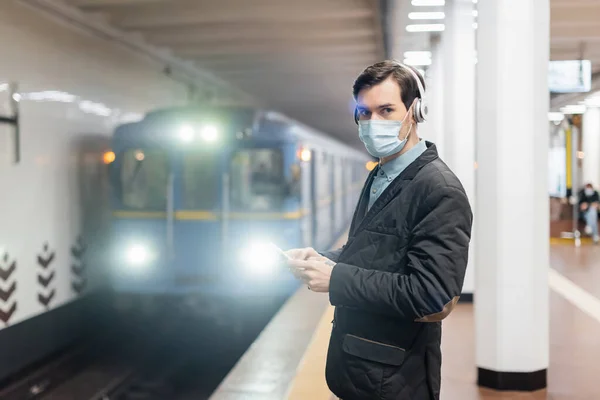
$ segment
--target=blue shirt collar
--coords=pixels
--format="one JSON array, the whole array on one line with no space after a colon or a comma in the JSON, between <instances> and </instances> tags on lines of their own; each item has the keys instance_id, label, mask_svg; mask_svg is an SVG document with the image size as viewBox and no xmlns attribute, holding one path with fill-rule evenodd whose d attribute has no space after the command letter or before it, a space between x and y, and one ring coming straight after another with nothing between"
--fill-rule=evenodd
<instances>
[{"instance_id":1,"label":"blue shirt collar","mask_svg":"<svg viewBox=\"0 0 600 400\"><path fill-rule=\"evenodd\" d=\"M418 158L421 154L427 150L427 146L424 140L420 140L416 145L407 151L403 154L395 158L384 164L380 168L384 173L387 178L395 178L407 167Z\"/></svg>"}]
</instances>

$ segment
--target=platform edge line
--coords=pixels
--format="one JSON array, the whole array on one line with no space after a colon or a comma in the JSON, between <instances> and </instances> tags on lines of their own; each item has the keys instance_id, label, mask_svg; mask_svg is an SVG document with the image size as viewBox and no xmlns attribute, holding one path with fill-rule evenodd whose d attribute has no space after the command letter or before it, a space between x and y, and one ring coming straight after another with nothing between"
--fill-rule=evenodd
<instances>
[{"instance_id":1,"label":"platform edge line","mask_svg":"<svg viewBox=\"0 0 600 400\"><path fill-rule=\"evenodd\" d=\"M284 399L288 400L293 393L294 385L299 374L303 369L307 360L309 354L312 347L318 338L325 321L326 321L331 311L332 306L328 305L324 311L315 330L307 347L295 371L294 378L290 383L286 392Z\"/></svg>"},{"instance_id":2,"label":"platform edge line","mask_svg":"<svg viewBox=\"0 0 600 400\"><path fill-rule=\"evenodd\" d=\"M551 289L582 311L600 323L600 300L552 268L549 268L548 277L548 282Z\"/></svg>"},{"instance_id":3,"label":"platform edge line","mask_svg":"<svg viewBox=\"0 0 600 400\"><path fill-rule=\"evenodd\" d=\"M290 383L286 392L284 399L289 399L293 392L294 384L295 383L300 371L304 368L305 363L312 347L319 336L321 329L327 324L331 324L326 322L330 313L331 313L332 306L328 305L324 311L306 349L306 350L297 366L295 371L294 378ZM345 230L343 234L339 236L332 247L332 251L333 250L340 246L335 246L349 235L349 230Z\"/></svg>"}]
</instances>

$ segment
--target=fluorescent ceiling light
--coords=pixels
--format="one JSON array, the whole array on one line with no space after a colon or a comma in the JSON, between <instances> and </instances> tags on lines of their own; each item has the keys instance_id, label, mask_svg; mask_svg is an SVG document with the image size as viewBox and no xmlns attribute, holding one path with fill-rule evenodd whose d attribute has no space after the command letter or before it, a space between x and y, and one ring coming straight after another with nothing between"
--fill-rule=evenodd
<instances>
[{"instance_id":1,"label":"fluorescent ceiling light","mask_svg":"<svg viewBox=\"0 0 600 400\"><path fill-rule=\"evenodd\" d=\"M586 98L584 102L582 102L585 106L590 107L600 107L600 97L597 95L596 95Z\"/></svg>"},{"instance_id":2,"label":"fluorescent ceiling light","mask_svg":"<svg viewBox=\"0 0 600 400\"><path fill-rule=\"evenodd\" d=\"M404 57L407 58L423 58L430 59L431 57L431 52L429 51L407 51L405 52L404 53Z\"/></svg>"},{"instance_id":3,"label":"fluorescent ceiling light","mask_svg":"<svg viewBox=\"0 0 600 400\"><path fill-rule=\"evenodd\" d=\"M476 30L478 29L478 24L479 23L475 22L472 24L473 29Z\"/></svg>"},{"instance_id":4,"label":"fluorescent ceiling light","mask_svg":"<svg viewBox=\"0 0 600 400\"><path fill-rule=\"evenodd\" d=\"M560 111L564 114L570 114L572 115L577 114L581 114L585 113L586 109L586 105L568 105L566 106L561 108Z\"/></svg>"},{"instance_id":5,"label":"fluorescent ceiling light","mask_svg":"<svg viewBox=\"0 0 600 400\"><path fill-rule=\"evenodd\" d=\"M436 32L443 31L445 28L444 24L419 24L417 25L407 25L406 27L406 31L409 32Z\"/></svg>"},{"instance_id":6,"label":"fluorescent ceiling light","mask_svg":"<svg viewBox=\"0 0 600 400\"><path fill-rule=\"evenodd\" d=\"M442 19L446 18L444 12L412 12L408 14L408 18L412 20L436 20Z\"/></svg>"},{"instance_id":7,"label":"fluorescent ceiling light","mask_svg":"<svg viewBox=\"0 0 600 400\"><path fill-rule=\"evenodd\" d=\"M414 6L444 6L445 4L445 0L412 0L411 4Z\"/></svg>"},{"instance_id":8,"label":"fluorescent ceiling light","mask_svg":"<svg viewBox=\"0 0 600 400\"><path fill-rule=\"evenodd\" d=\"M431 59L419 58L415 58L411 59L409 58L405 58L403 62L404 64L414 66L428 66L432 63Z\"/></svg>"},{"instance_id":9,"label":"fluorescent ceiling light","mask_svg":"<svg viewBox=\"0 0 600 400\"><path fill-rule=\"evenodd\" d=\"M548 114L548 118L550 122L561 122L564 118L564 114L560 112L549 112Z\"/></svg>"},{"instance_id":10,"label":"fluorescent ceiling light","mask_svg":"<svg viewBox=\"0 0 600 400\"><path fill-rule=\"evenodd\" d=\"M472 13L474 17L477 17L478 15L478 11L477 10L473 10Z\"/></svg>"}]
</instances>

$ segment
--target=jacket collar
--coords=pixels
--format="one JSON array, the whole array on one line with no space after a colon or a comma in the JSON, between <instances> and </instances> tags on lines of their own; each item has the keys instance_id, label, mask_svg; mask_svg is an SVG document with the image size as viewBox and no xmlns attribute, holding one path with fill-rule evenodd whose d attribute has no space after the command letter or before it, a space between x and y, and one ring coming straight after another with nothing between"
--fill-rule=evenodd
<instances>
[{"instance_id":1,"label":"jacket collar","mask_svg":"<svg viewBox=\"0 0 600 400\"><path fill-rule=\"evenodd\" d=\"M374 176L378 171L380 166L371 171L363 188L355 214L350 229L350 235L353 236L355 232L364 228L404 187L406 187L423 167L438 158L438 153L435 144L426 141L427 150L423 153L397 176L378 198L366 214L365 213L369 200L369 195Z\"/></svg>"}]
</instances>

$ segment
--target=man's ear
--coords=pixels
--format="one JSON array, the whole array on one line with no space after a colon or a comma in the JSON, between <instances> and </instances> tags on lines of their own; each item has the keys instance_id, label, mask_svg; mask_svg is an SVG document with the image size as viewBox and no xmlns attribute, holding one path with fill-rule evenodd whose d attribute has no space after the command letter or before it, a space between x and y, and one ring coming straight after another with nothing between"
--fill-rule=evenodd
<instances>
[{"instance_id":1,"label":"man's ear","mask_svg":"<svg viewBox=\"0 0 600 400\"><path fill-rule=\"evenodd\" d=\"M418 99L416 96L412 103L410 107L409 108L410 115L410 119L413 124L416 124L414 113L415 107L415 105Z\"/></svg>"}]
</instances>

